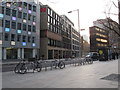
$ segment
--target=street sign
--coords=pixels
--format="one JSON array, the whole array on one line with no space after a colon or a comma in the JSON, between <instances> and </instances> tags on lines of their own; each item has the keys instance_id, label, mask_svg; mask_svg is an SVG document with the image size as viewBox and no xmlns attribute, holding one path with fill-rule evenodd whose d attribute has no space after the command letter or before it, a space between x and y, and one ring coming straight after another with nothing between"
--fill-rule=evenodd
<instances>
[{"instance_id":1,"label":"street sign","mask_svg":"<svg viewBox=\"0 0 120 90\"><path fill-rule=\"evenodd\" d=\"M102 55L103 53L103 51L101 50L99 50L99 54Z\"/></svg>"}]
</instances>

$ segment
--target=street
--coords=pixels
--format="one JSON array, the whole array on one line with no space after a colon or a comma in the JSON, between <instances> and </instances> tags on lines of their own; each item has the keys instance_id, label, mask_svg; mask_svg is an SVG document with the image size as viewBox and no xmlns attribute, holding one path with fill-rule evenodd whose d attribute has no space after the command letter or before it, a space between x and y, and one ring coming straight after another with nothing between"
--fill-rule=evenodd
<instances>
[{"instance_id":1,"label":"street","mask_svg":"<svg viewBox=\"0 0 120 90\"><path fill-rule=\"evenodd\" d=\"M2 88L118 88L118 81L110 80L100 79L112 74L118 74L118 60L114 60L110 61L104 61L102 62L96 61L92 64L85 65L79 66L73 66L67 65L65 69L60 69L46 70L48 71L43 70L40 72L36 72L34 73L30 72L26 74L16 74L12 71L8 72L3 72L2 75Z\"/></svg>"}]
</instances>

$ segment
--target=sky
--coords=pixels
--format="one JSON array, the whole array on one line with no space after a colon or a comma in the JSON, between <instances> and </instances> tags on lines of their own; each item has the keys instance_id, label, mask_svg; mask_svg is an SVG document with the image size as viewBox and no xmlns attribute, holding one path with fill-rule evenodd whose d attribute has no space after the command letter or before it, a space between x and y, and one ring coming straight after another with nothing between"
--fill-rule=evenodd
<instances>
[{"instance_id":1,"label":"sky","mask_svg":"<svg viewBox=\"0 0 120 90\"><path fill-rule=\"evenodd\" d=\"M77 11L71 12L73 13L67 13L70 11L74 10L79 9L80 25L80 29L85 29L85 31L83 31L82 30L81 35L85 35L89 36L89 27L93 26L93 21L96 21L98 19L104 19L106 18L106 14L104 12L106 11L108 13L109 10L111 14L112 13L118 14L116 13L118 13L118 9L114 6L116 5L117 7L118 3L117 5L117 0L39 0L41 3L46 5L46 4L50 6L54 11L60 15L66 14L65 15L75 24L75 28L78 29L78 16ZM107 17L111 17L113 20L118 21L118 16L116 15L108 14L107 13ZM113 3L114 1L114 5ZM111 6L111 10L110 8Z\"/></svg>"}]
</instances>

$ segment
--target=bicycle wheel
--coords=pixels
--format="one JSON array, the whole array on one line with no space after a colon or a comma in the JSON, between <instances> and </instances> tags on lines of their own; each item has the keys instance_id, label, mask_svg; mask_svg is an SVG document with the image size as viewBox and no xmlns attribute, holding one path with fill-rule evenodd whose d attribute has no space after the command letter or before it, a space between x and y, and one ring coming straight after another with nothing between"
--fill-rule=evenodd
<instances>
[{"instance_id":1,"label":"bicycle wheel","mask_svg":"<svg viewBox=\"0 0 120 90\"><path fill-rule=\"evenodd\" d=\"M19 73L19 70L21 66L21 63L18 63L14 69L15 74L16 73Z\"/></svg>"},{"instance_id":2,"label":"bicycle wheel","mask_svg":"<svg viewBox=\"0 0 120 90\"><path fill-rule=\"evenodd\" d=\"M36 68L37 72L40 72L42 68L42 65L39 63L38 62Z\"/></svg>"},{"instance_id":3,"label":"bicycle wheel","mask_svg":"<svg viewBox=\"0 0 120 90\"><path fill-rule=\"evenodd\" d=\"M63 62L59 62L58 67L61 69L65 68L65 63Z\"/></svg>"},{"instance_id":4,"label":"bicycle wheel","mask_svg":"<svg viewBox=\"0 0 120 90\"><path fill-rule=\"evenodd\" d=\"M22 64L22 65L19 70L20 75L21 74L25 74L27 72L27 68L25 64Z\"/></svg>"}]
</instances>

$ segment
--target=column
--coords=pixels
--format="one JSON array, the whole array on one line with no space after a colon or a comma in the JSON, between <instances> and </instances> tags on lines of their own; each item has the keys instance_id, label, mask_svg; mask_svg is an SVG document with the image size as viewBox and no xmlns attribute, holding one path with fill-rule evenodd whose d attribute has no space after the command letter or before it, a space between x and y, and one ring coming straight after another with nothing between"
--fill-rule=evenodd
<instances>
[{"instance_id":1,"label":"column","mask_svg":"<svg viewBox=\"0 0 120 90\"><path fill-rule=\"evenodd\" d=\"M53 55L52 56L54 60L54 49L53 51Z\"/></svg>"},{"instance_id":2,"label":"column","mask_svg":"<svg viewBox=\"0 0 120 90\"><path fill-rule=\"evenodd\" d=\"M22 59L24 59L24 48L22 48Z\"/></svg>"},{"instance_id":3,"label":"column","mask_svg":"<svg viewBox=\"0 0 120 90\"><path fill-rule=\"evenodd\" d=\"M17 57L20 58L20 48L18 48L18 53Z\"/></svg>"},{"instance_id":4,"label":"column","mask_svg":"<svg viewBox=\"0 0 120 90\"><path fill-rule=\"evenodd\" d=\"M0 60L2 60L2 48L0 48Z\"/></svg>"},{"instance_id":5,"label":"column","mask_svg":"<svg viewBox=\"0 0 120 90\"><path fill-rule=\"evenodd\" d=\"M6 48L4 48L4 53L3 51L4 55L4 59L6 59Z\"/></svg>"},{"instance_id":6,"label":"column","mask_svg":"<svg viewBox=\"0 0 120 90\"><path fill-rule=\"evenodd\" d=\"M61 53L62 59L63 57L63 51L62 49Z\"/></svg>"},{"instance_id":7,"label":"column","mask_svg":"<svg viewBox=\"0 0 120 90\"><path fill-rule=\"evenodd\" d=\"M33 49L33 57L35 57L36 53L35 51L37 50Z\"/></svg>"}]
</instances>

